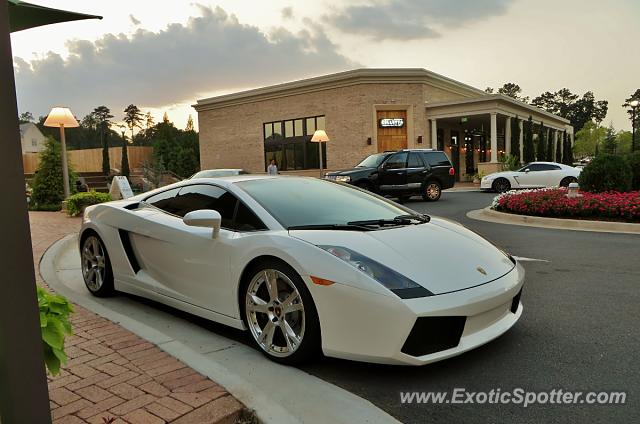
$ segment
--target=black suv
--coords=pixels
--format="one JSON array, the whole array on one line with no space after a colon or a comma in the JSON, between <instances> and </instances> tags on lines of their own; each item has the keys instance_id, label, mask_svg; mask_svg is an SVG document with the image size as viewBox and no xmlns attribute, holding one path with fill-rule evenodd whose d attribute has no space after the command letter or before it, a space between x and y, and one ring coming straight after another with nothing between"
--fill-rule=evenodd
<instances>
[{"instance_id":1,"label":"black suv","mask_svg":"<svg viewBox=\"0 0 640 424\"><path fill-rule=\"evenodd\" d=\"M421 195L425 201L436 201L440 198L442 190L454 187L455 171L445 152L429 149L404 149L404 150L374 154L366 158L353 169L325 173L325 178L340 182L345 182L384 195L396 197L402 202L414 195Z\"/></svg>"}]
</instances>

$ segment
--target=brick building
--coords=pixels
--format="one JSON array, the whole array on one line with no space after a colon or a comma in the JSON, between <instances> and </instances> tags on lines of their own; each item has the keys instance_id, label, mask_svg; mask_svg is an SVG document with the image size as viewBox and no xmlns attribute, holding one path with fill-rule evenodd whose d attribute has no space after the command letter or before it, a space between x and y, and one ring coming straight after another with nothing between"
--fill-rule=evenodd
<instances>
[{"instance_id":1,"label":"brick building","mask_svg":"<svg viewBox=\"0 0 640 424\"><path fill-rule=\"evenodd\" d=\"M358 69L200 100L194 106L199 116L201 168L243 168L253 172L264 172L269 161L275 158L282 173L317 175L319 166L318 145L309 141L315 129L325 129L331 140L325 145L325 169L336 169L352 167L365 157L376 152L404 148L437 148L446 152L454 164L459 179L466 180L479 170L490 172L498 168L498 155L511 152L512 129L522 142L522 122L530 117L538 124L542 123L555 144L565 138L572 141L574 131L567 120L501 94L488 94L481 90L424 69Z\"/></svg>"}]
</instances>

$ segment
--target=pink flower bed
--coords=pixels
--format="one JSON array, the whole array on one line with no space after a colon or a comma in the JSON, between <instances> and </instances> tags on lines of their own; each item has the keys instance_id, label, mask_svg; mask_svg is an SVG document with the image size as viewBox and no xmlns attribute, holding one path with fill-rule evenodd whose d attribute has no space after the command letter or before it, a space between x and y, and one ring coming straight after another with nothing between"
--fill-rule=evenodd
<instances>
[{"instance_id":1,"label":"pink flower bed","mask_svg":"<svg viewBox=\"0 0 640 424\"><path fill-rule=\"evenodd\" d=\"M567 198L567 188L559 188L555 189L547 189L520 191L510 191L495 198L491 208L500 211L525 215L548 217L593 219L594 220L608 220L634 222L640 222L640 191L628 192L613 192L595 193L581 192L581 197L575 198Z\"/></svg>"}]
</instances>

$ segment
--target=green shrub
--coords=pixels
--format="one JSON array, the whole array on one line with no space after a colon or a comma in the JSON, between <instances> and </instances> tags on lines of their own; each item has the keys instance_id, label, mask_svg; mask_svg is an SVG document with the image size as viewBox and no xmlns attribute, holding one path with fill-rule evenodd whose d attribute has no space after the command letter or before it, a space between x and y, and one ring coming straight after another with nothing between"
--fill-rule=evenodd
<instances>
[{"instance_id":1,"label":"green shrub","mask_svg":"<svg viewBox=\"0 0 640 424\"><path fill-rule=\"evenodd\" d=\"M43 343L45 362L46 366L51 374L55 376L59 373L61 364L66 363L67 358L64 352L64 343L66 335L72 334L72 327L69 321L69 316L73 311L73 306L62 296L50 293L41 287L37 287L37 294L40 320L40 324Z\"/></svg>"},{"instance_id":2,"label":"green shrub","mask_svg":"<svg viewBox=\"0 0 640 424\"><path fill-rule=\"evenodd\" d=\"M589 192L599 192L612 191L625 192L631 190L632 175L630 163L624 157L606 154L602 154L597 156L584 168L579 177L579 183L581 190Z\"/></svg>"},{"instance_id":3,"label":"green shrub","mask_svg":"<svg viewBox=\"0 0 640 424\"><path fill-rule=\"evenodd\" d=\"M49 205L60 204L64 197L61 147L59 142L52 137L48 137L45 145L45 149L40 153L40 161L34 177L32 199L33 207L37 208L41 205ZM69 166L69 182L71 193L75 192L75 184L76 176Z\"/></svg>"},{"instance_id":4,"label":"green shrub","mask_svg":"<svg viewBox=\"0 0 640 424\"><path fill-rule=\"evenodd\" d=\"M500 159L500 161L503 165L503 170L506 171L513 171L518 169L521 167L519 158L517 156L513 155L503 155Z\"/></svg>"},{"instance_id":5,"label":"green shrub","mask_svg":"<svg viewBox=\"0 0 640 424\"><path fill-rule=\"evenodd\" d=\"M61 203L53 204L41 203L39 204L34 204L29 207L29 210L34 211L60 211L62 206Z\"/></svg>"},{"instance_id":6,"label":"green shrub","mask_svg":"<svg viewBox=\"0 0 640 424\"><path fill-rule=\"evenodd\" d=\"M631 185L633 190L640 190L640 151L636 151L627 155L627 159L631 168L632 174L632 181Z\"/></svg>"},{"instance_id":7,"label":"green shrub","mask_svg":"<svg viewBox=\"0 0 640 424\"><path fill-rule=\"evenodd\" d=\"M109 193L104 193L93 191L83 192L75 194L69 197L66 202L66 208L68 215L73 216L77 216L82 212L82 208L86 206L107 202L112 200Z\"/></svg>"}]
</instances>

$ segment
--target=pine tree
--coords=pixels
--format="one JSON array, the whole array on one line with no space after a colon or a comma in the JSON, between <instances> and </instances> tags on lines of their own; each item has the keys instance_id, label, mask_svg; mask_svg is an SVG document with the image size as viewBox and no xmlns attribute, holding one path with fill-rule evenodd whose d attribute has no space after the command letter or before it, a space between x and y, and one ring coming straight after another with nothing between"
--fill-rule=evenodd
<instances>
[{"instance_id":1,"label":"pine tree","mask_svg":"<svg viewBox=\"0 0 640 424\"><path fill-rule=\"evenodd\" d=\"M121 160L121 175L124 176L129 177L130 173L129 163L128 158L128 150L127 141L125 137L123 137L122 153Z\"/></svg>"},{"instance_id":2,"label":"pine tree","mask_svg":"<svg viewBox=\"0 0 640 424\"><path fill-rule=\"evenodd\" d=\"M193 119L191 115L189 115L185 129L185 131L194 131L194 124Z\"/></svg>"},{"instance_id":3,"label":"pine tree","mask_svg":"<svg viewBox=\"0 0 640 424\"><path fill-rule=\"evenodd\" d=\"M602 148L604 153L614 154L616 150L616 134L615 130L611 124L606 130L605 137L602 143Z\"/></svg>"},{"instance_id":4,"label":"pine tree","mask_svg":"<svg viewBox=\"0 0 640 424\"><path fill-rule=\"evenodd\" d=\"M131 142L133 143L135 135L134 134L135 127L139 127L143 120L143 116L142 113L138 107L132 104L128 105L124 111L125 115L123 119L129 128L131 132ZM127 141L123 136L122 157L121 170L121 174L128 177L130 173L128 159L128 152Z\"/></svg>"},{"instance_id":5,"label":"pine tree","mask_svg":"<svg viewBox=\"0 0 640 424\"><path fill-rule=\"evenodd\" d=\"M547 139L546 156L546 160L550 162L553 161L553 151L554 153L553 144L553 137L552 135L554 130L549 129L547 133Z\"/></svg>"},{"instance_id":6,"label":"pine tree","mask_svg":"<svg viewBox=\"0 0 640 424\"><path fill-rule=\"evenodd\" d=\"M573 155L571 143L569 137L567 133L566 134L565 132L563 145L564 149L562 157L563 160L562 163L568 165L573 165Z\"/></svg>"},{"instance_id":7,"label":"pine tree","mask_svg":"<svg viewBox=\"0 0 640 424\"><path fill-rule=\"evenodd\" d=\"M532 116L529 116L528 120L524 126L524 135L523 158L523 162L528 163L535 161L535 156L533 138L533 125Z\"/></svg>"},{"instance_id":8,"label":"pine tree","mask_svg":"<svg viewBox=\"0 0 640 424\"><path fill-rule=\"evenodd\" d=\"M95 108L92 114L96 122L96 125L100 133L100 137L102 148L102 169L103 175L109 175L110 173L109 153L108 146L108 136L111 123L110 119L114 117L111 113L109 108L105 106L100 106Z\"/></svg>"},{"instance_id":9,"label":"pine tree","mask_svg":"<svg viewBox=\"0 0 640 424\"><path fill-rule=\"evenodd\" d=\"M520 121L517 116L512 119L511 132L511 155L517 157L519 161L521 160L520 155Z\"/></svg>"},{"instance_id":10,"label":"pine tree","mask_svg":"<svg viewBox=\"0 0 640 424\"><path fill-rule=\"evenodd\" d=\"M545 132L544 127L542 121L539 127L539 129L536 150L536 157L538 161L543 161L546 159L545 148Z\"/></svg>"},{"instance_id":11,"label":"pine tree","mask_svg":"<svg viewBox=\"0 0 640 424\"><path fill-rule=\"evenodd\" d=\"M556 158L555 162L560 163L562 163L562 158L563 138L563 133L558 133L556 147Z\"/></svg>"},{"instance_id":12,"label":"pine tree","mask_svg":"<svg viewBox=\"0 0 640 424\"><path fill-rule=\"evenodd\" d=\"M61 146L59 142L52 137L48 137L45 144L45 148L40 154L40 161L34 178L32 199L36 209L40 208L51 209L59 206L64 198ZM69 181L71 192L75 192L75 184L76 176L68 161Z\"/></svg>"}]
</instances>

